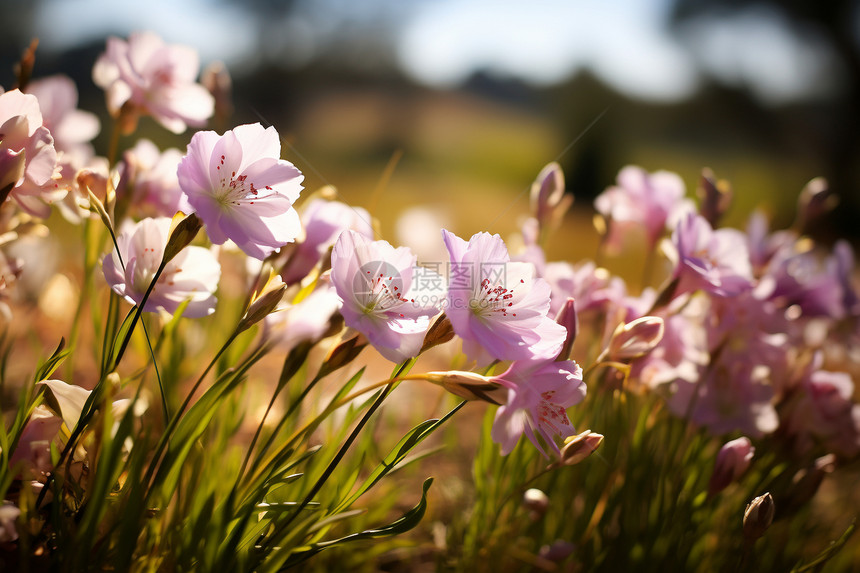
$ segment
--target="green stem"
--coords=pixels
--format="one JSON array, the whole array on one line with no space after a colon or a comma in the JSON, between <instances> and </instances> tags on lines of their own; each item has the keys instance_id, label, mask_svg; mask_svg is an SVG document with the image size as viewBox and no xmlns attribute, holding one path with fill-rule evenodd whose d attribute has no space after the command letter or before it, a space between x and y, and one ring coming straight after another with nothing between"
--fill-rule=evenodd
<instances>
[{"instance_id":1,"label":"green stem","mask_svg":"<svg viewBox=\"0 0 860 573\"><path fill-rule=\"evenodd\" d=\"M277 529L270 539L275 541L280 535L297 517L324 485L359 434L372 416L394 389L396 382L391 382L384 388L356 426L317 481L296 509ZM410 359L401 364L398 368L393 378L396 378L413 363L415 359Z\"/></svg>"}]
</instances>

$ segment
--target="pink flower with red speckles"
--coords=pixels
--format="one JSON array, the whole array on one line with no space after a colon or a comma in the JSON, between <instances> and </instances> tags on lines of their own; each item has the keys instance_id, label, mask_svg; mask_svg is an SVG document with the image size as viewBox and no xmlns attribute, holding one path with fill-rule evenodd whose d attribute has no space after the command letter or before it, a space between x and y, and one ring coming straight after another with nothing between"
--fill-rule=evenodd
<instances>
[{"instance_id":1,"label":"pink flower with red speckles","mask_svg":"<svg viewBox=\"0 0 860 573\"><path fill-rule=\"evenodd\" d=\"M557 357L566 337L566 329L547 317L550 306L550 286L545 280L535 277L534 264L519 262L511 262L507 248L499 236L481 232L473 236L468 242L443 229L443 238L450 255L449 281L446 312L455 332L463 341L463 350L471 358L483 364L494 360L551 359Z\"/></svg>"},{"instance_id":2,"label":"pink flower with red speckles","mask_svg":"<svg viewBox=\"0 0 860 573\"><path fill-rule=\"evenodd\" d=\"M302 188L303 175L292 163L280 159L280 141L277 131L272 127L264 128L258 123L238 126L220 136L213 131L203 131L195 134L188 146L187 155L181 160L177 172L180 187L204 224L211 241L216 244L222 244L230 239L249 256L262 260L279 248L295 240L301 229L299 217L293 206Z\"/></svg>"},{"instance_id":3,"label":"pink flower with red speckles","mask_svg":"<svg viewBox=\"0 0 860 573\"><path fill-rule=\"evenodd\" d=\"M117 249L103 259L103 273L108 283L115 292L133 304L140 304L161 262L169 235L171 219L166 217L154 219L150 218L128 226L117 238ZM172 315L185 300L190 300L183 316L200 317L214 313L216 299L214 295L220 276L220 265L211 252L204 247L190 246L184 249L169 262L160 276L144 307L145 311L154 312L161 308Z\"/></svg>"},{"instance_id":4,"label":"pink flower with red speckles","mask_svg":"<svg viewBox=\"0 0 860 573\"><path fill-rule=\"evenodd\" d=\"M609 233L606 246L611 252L619 252L626 238L634 228L640 228L644 230L649 249L654 247L665 230L667 223L685 211L691 210L692 206L690 202L684 199L685 187L683 181L677 174L666 171L658 171L650 174L639 166L626 166L617 175L617 185L609 188L596 198L594 203L596 210L609 220Z\"/></svg>"},{"instance_id":5,"label":"pink flower with red speckles","mask_svg":"<svg viewBox=\"0 0 860 573\"><path fill-rule=\"evenodd\" d=\"M674 294L677 296L683 293L702 290L717 296L735 296L751 288L752 280L752 267L745 237L740 231L728 228L715 229L701 216L691 212L680 220L669 241L663 242L665 254L675 266L673 277L679 281Z\"/></svg>"},{"instance_id":6,"label":"pink flower with red speckles","mask_svg":"<svg viewBox=\"0 0 860 573\"><path fill-rule=\"evenodd\" d=\"M491 434L493 440L501 445L501 454L506 455L512 451L523 434L546 456L542 443L558 453L559 449L553 436L567 437L576 434L565 410L582 401L586 393L586 387L582 380L582 370L574 361L514 361L506 372L491 379L508 389L508 401L497 411Z\"/></svg>"},{"instance_id":7,"label":"pink flower with red speckles","mask_svg":"<svg viewBox=\"0 0 860 573\"><path fill-rule=\"evenodd\" d=\"M196 51L186 46L165 44L162 39L152 32L132 33L127 41L114 37L108 37L106 51L97 61L93 70L93 81L106 91L108 109L113 116L118 116L124 105L135 114L148 114L167 129L175 133L182 133L189 126L202 127L214 111L214 97L200 84L195 82L199 69L199 61Z\"/></svg>"},{"instance_id":8,"label":"pink flower with red speckles","mask_svg":"<svg viewBox=\"0 0 860 573\"><path fill-rule=\"evenodd\" d=\"M331 282L343 303L341 310L345 324L364 334L375 348L386 358L394 362L400 362L418 355L430 323L430 318L439 312L436 305L442 296L425 290L419 294L420 285L413 279L416 257L405 247L395 248L386 241L370 241L358 232L346 230L339 236L332 253ZM422 268L422 273L432 271Z\"/></svg>"},{"instance_id":9,"label":"pink flower with red speckles","mask_svg":"<svg viewBox=\"0 0 860 573\"><path fill-rule=\"evenodd\" d=\"M182 152L174 147L162 151L150 140L140 139L135 146L125 152L123 161L124 165L123 178L126 190L130 190L132 203L148 214L171 217L178 212L190 213L193 209L179 186L177 175L177 168L183 156Z\"/></svg>"}]
</instances>

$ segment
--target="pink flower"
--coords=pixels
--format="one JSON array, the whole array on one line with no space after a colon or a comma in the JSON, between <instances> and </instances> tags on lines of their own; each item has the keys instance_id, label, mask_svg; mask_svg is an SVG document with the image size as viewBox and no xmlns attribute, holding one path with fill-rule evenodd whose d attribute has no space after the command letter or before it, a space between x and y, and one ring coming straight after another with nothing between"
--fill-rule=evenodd
<instances>
[{"instance_id":1,"label":"pink flower","mask_svg":"<svg viewBox=\"0 0 860 573\"><path fill-rule=\"evenodd\" d=\"M35 96L21 93L18 89L0 94L0 154L4 158L0 163L9 167L14 166L12 173L19 176L10 194L24 210L33 215L44 218L50 214L50 203L60 200L67 194L55 180L57 176L57 153L54 146L54 140L47 128L43 126L43 121L38 101ZM22 153L24 157L23 173L19 171L19 165L13 160ZM0 179L6 180L5 173L0 173Z\"/></svg>"},{"instance_id":2,"label":"pink flower","mask_svg":"<svg viewBox=\"0 0 860 573\"><path fill-rule=\"evenodd\" d=\"M277 311L269 314L265 317L265 328L270 337L278 343L282 351L287 352L302 342L307 341L314 342L322 338L330 327L331 318L341 307L340 299L334 289L328 283L318 287L305 298L294 304L285 304L279 307Z\"/></svg>"},{"instance_id":3,"label":"pink flower","mask_svg":"<svg viewBox=\"0 0 860 573\"><path fill-rule=\"evenodd\" d=\"M853 400L854 384L849 373L820 370L822 359L821 354L816 354L804 370L800 383L793 393L793 397L784 410L784 427L789 434L795 437L801 450L805 450L811 447L813 443L822 443L828 450L849 458L857 455L860 450L860 405Z\"/></svg>"},{"instance_id":4,"label":"pink flower","mask_svg":"<svg viewBox=\"0 0 860 573\"><path fill-rule=\"evenodd\" d=\"M32 81L27 87L27 92L37 97L43 118L43 125L50 130L57 151L70 152L78 149L87 159L92 153L92 147L87 143L97 136L101 126L95 114L77 109L78 92L72 79L63 75L56 75Z\"/></svg>"},{"instance_id":5,"label":"pink flower","mask_svg":"<svg viewBox=\"0 0 860 573\"><path fill-rule=\"evenodd\" d=\"M129 194L134 205L156 215L171 217L180 211L190 213L193 209L180 188L177 173L177 168L183 156L180 150L171 148L161 152L154 143L146 139L140 139L134 147L125 152L123 180L120 185Z\"/></svg>"},{"instance_id":6,"label":"pink flower","mask_svg":"<svg viewBox=\"0 0 860 573\"><path fill-rule=\"evenodd\" d=\"M551 312L556 312L564 303L569 296L576 300L578 314L599 314L606 313L612 305L617 304L623 299L627 291L624 281L619 277L614 277L605 268L597 267L592 261L585 261L572 265L563 261L546 263L542 276L551 286Z\"/></svg>"},{"instance_id":7,"label":"pink flower","mask_svg":"<svg viewBox=\"0 0 860 573\"><path fill-rule=\"evenodd\" d=\"M365 209L351 206L341 202L316 198L305 204L301 217L305 232L305 239L297 245L281 275L286 284L291 284L300 281L317 265L342 232L347 229L355 230L372 241L374 235L371 225L371 216Z\"/></svg>"},{"instance_id":8,"label":"pink flower","mask_svg":"<svg viewBox=\"0 0 860 573\"><path fill-rule=\"evenodd\" d=\"M558 454L560 449L554 440L555 436L566 437L574 435L575 431L565 410L583 400L586 392L581 369L574 361L535 361L526 360L513 362L507 371L491 379L508 389L508 401L497 411L491 434L493 440L501 445L501 455L506 455L512 451L523 434L546 456L542 442Z\"/></svg>"},{"instance_id":9,"label":"pink flower","mask_svg":"<svg viewBox=\"0 0 860 573\"><path fill-rule=\"evenodd\" d=\"M709 482L709 493L713 495L723 490L730 484L738 480L748 469L754 456L755 450L748 438L742 437L730 441L723 445L717 455L714 469Z\"/></svg>"},{"instance_id":10,"label":"pink flower","mask_svg":"<svg viewBox=\"0 0 860 573\"><path fill-rule=\"evenodd\" d=\"M156 35L150 32L133 33L127 42L115 37L108 38L106 52L100 56L93 69L93 81L106 91L108 109L113 116L118 116L122 107L129 104L136 113L150 115L163 126L174 133L182 133L187 126L202 127L214 112L214 98L203 86L195 82L199 68L198 56L194 50L185 46L167 45Z\"/></svg>"},{"instance_id":11,"label":"pink flower","mask_svg":"<svg viewBox=\"0 0 860 573\"><path fill-rule=\"evenodd\" d=\"M685 314L670 314L664 321L664 334L659 344L647 355L633 362L632 367L632 377L650 388L657 389L661 387L670 388L694 388L710 358L708 350L707 331L701 323L701 317L692 317Z\"/></svg>"},{"instance_id":12,"label":"pink flower","mask_svg":"<svg viewBox=\"0 0 860 573\"><path fill-rule=\"evenodd\" d=\"M98 218L98 214L91 209L88 190L101 197L105 196L107 188L109 175L109 166L107 158L96 155L84 146L76 146L70 151L60 153L59 169L60 177L58 181L60 188L69 189L62 201L55 203L58 210L65 219L74 224L79 224L87 218Z\"/></svg>"},{"instance_id":13,"label":"pink flower","mask_svg":"<svg viewBox=\"0 0 860 573\"><path fill-rule=\"evenodd\" d=\"M443 238L450 255L450 271L446 313L456 334L462 338L464 352L471 358L485 364L492 358L503 360L519 360L537 358L551 359L557 356L566 338L566 329L547 317L550 306L550 287L543 279L535 278L535 267L530 263L511 262L506 246L499 236L482 233L474 235L468 243L444 229Z\"/></svg>"},{"instance_id":14,"label":"pink flower","mask_svg":"<svg viewBox=\"0 0 860 573\"><path fill-rule=\"evenodd\" d=\"M169 218L149 219L127 226L117 239L119 254L115 251L103 259L103 272L108 283L115 292L133 304L140 303L161 262L168 237L171 223ZM147 301L144 310L152 313L161 308L172 315L184 300L191 300L183 315L191 317L203 317L215 311L215 293L220 277L220 265L210 251L202 247L188 246L168 263ZM125 266L120 263L120 255Z\"/></svg>"},{"instance_id":15,"label":"pink flower","mask_svg":"<svg viewBox=\"0 0 860 573\"><path fill-rule=\"evenodd\" d=\"M671 241L663 243L666 255L675 266L674 276L679 282L675 291L675 296L688 292L702 290L718 296L734 296L751 288L752 272L749 253L744 235L737 230L724 228L715 231L703 217L691 212L681 219L672 234Z\"/></svg>"},{"instance_id":16,"label":"pink flower","mask_svg":"<svg viewBox=\"0 0 860 573\"><path fill-rule=\"evenodd\" d=\"M198 215L204 222L209 236L214 244L223 244L228 238L236 243L247 255L262 260L275 250L293 241L300 232L299 217L293 206L302 188L303 174L289 162L280 159L280 143L278 134L273 127L264 128L257 123L237 127L221 136L212 131L196 132L188 146L187 155L181 160L177 172L180 186Z\"/></svg>"},{"instance_id":17,"label":"pink flower","mask_svg":"<svg viewBox=\"0 0 860 573\"><path fill-rule=\"evenodd\" d=\"M779 308L788 308L796 304L804 317L828 317L838 320L845 316L845 286L839 266L846 261L832 257L825 263L814 252L802 250L797 242L781 248L772 256L756 290L758 297L774 302Z\"/></svg>"},{"instance_id":18,"label":"pink flower","mask_svg":"<svg viewBox=\"0 0 860 573\"><path fill-rule=\"evenodd\" d=\"M57 435L63 422L62 418L56 416L45 407L40 405L35 408L21 435L17 446L9 459L9 466L13 467L20 462L23 471L17 474L35 478L40 474L48 472L52 468L50 449L51 443Z\"/></svg>"},{"instance_id":19,"label":"pink flower","mask_svg":"<svg viewBox=\"0 0 860 573\"><path fill-rule=\"evenodd\" d=\"M651 382L670 382L675 392L667 399L670 410L679 417L687 417L716 435L737 431L755 437L772 432L778 425L777 413L773 403L777 392L776 384L788 377L787 366L788 343L782 313L773 314L772 305L764 304L749 291L732 298L696 296L685 305L685 320L676 315L667 320L665 340L652 355L678 365L674 372L677 378L673 380L666 377L673 369L660 373L650 372ZM700 347L702 334L706 339L706 347ZM652 362L651 367L657 367L660 362Z\"/></svg>"},{"instance_id":20,"label":"pink flower","mask_svg":"<svg viewBox=\"0 0 860 573\"><path fill-rule=\"evenodd\" d=\"M635 228L644 229L649 249L653 248L664 231L668 220L683 211L691 208L690 202L684 200L685 186L678 174L666 171L660 171L650 174L640 167L634 166L626 166L617 175L617 186L608 188L595 199L595 209L609 220L609 234L606 245L613 251L618 251L627 235Z\"/></svg>"},{"instance_id":21,"label":"pink flower","mask_svg":"<svg viewBox=\"0 0 860 573\"><path fill-rule=\"evenodd\" d=\"M683 380L677 380L677 390L668 401L670 409L677 417L688 417L697 424L706 427L713 436L738 431L756 437L773 432L778 426L777 413L773 405L774 389L768 378L769 369L746 358L743 354L722 352L718 363L711 364L702 374L700 380L692 385Z\"/></svg>"},{"instance_id":22,"label":"pink flower","mask_svg":"<svg viewBox=\"0 0 860 573\"><path fill-rule=\"evenodd\" d=\"M331 281L343 304L341 311L346 325L364 334L375 348L388 360L399 362L418 355L430 323L430 318L439 312L435 305L442 299L418 291L418 285L413 283L413 270L417 258L405 247L395 248L385 241L369 241L356 231L348 230L342 233L335 244L332 256Z\"/></svg>"}]
</instances>

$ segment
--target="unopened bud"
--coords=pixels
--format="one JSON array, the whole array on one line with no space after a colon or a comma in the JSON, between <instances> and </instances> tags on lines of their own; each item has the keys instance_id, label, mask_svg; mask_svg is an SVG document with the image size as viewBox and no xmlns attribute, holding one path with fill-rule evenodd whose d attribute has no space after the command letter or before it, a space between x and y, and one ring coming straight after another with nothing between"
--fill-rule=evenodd
<instances>
[{"instance_id":1,"label":"unopened bud","mask_svg":"<svg viewBox=\"0 0 860 573\"><path fill-rule=\"evenodd\" d=\"M551 544L542 546L539 552L539 556L552 562L559 562L570 556L574 551L576 547L574 544L564 540L556 540Z\"/></svg>"},{"instance_id":2,"label":"unopened bud","mask_svg":"<svg viewBox=\"0 0 860 573\"><path fill-rule=\"evenodd\" d=\"M87 189L93 192L99 199L104 198L107 204L108 192L108 179L106 175L95 170L87 169L81 169L76 175L75 180L80 189Z\"/></svg>"},{"instance_id":3,"label":"unopened bud","mask_svg":"<svg viewBox=\"0 0 860 573\"><path fill-rule=\"evenodd\" d=\"M530 488L524 492L522 501L524 506L529 510L531 519L535 521L545 514L549 506L549 498L542 490L535 488Z\"/></svg>"},{"instance_id":4,"label":"unopened bud","mask_svg":"<svg viewBox=\"0 0 860 573\"><path fill-rule=\"evenodd\" d=\"M708 168L704 168L702 173L697 190L697 194L700 200L700 214L710 223L713 228L717 227L719 222L723 215L727 212L732 200L733 194L730 184L724 180L717 180L712 170Z\"/></svg>"},{"instance_id":5,"label":"unopened bud","mask_svg":"<svg viewBox=\"0 0 860 573\"><path fill-rule=\"evenodd\" d=\"M754 498L746 507L743 520L743 532L745 539L749 542L753 542L760 538L770 526L773 520L775 512L775 508L774 501L770 493L766 493L761 496Z\"/></svg>"},{"instance_id":6,"label":"unopened bud","mask_svg":"<svg viewBox=\"0 0 860 573\"><path fill-rule=\"evenodd\" d=\"M816 177L808 182L798 197L796 226L798 231L804 234L808 232L810 226L835 207L838 202L838 197L831 192L827 180L822 177Z\"/></svg>"},{"instance_id":7,"label":"unopened bud","mask_svg":"<svg viewBox=\"0 0 860 573\"><path fill-rule=\"evenodd\" d=\"M507 395L507 389L495 382L490 378L473 372L463 371L449 371L445 372L430 372L423 376L427 380L444 388L453 394L467 400L479 400L498 405L505 403Z\"/></svg>"},{"instance_id":8,"label":"unopened bud","mask_svg":"<svg viewBox=\"0 0 860 573\"><path fill-rule=\"evenodd\" d=\"M626 360L640 357L648 353L659 344L662 339L664 331L664 322L662 318L653 316L645 316L628 323L619 325L613 334L608 346L608 357L612 360Z\"/></svg>"},{"instance_id":9,"label":"unopened bud","mask_svg":"<svg viewBox=\"0 0 860 573\"><path fill-rule=\"evenodd\" d=\"M115 371L108 373L105 378L105 382L108 388L111 395L118 393L122 388L121 379L120 375Z\"/></svg>"},{"instance_id":10,"label":"unopened bud","mask_svg":"<svg viewBox=\"0 0 860 573\"><path fill-rule=\"evenodd\" d=\"M113 229L113 224L110 216L105 208L104 204L101 201L91 190L87 189L90 206L95 209L103 223L108 229Z\"/></svg>"},{"instance_id":11,"label":"unopened bud","mask_svg":"<svg viewBox=\"0 0 860 573\"><path fill-rule=\"evenodd\" d=\"M578 330L578 319L575 306L574 298L568 297L556 316L555 321L565 328L567 332L565 340L561 350L556 359L558 361L569 360Z\"/></svg>"},{"instance_id":12,"label":"unopened bud","mask_svg":"<svg viewBox=\"0 0 860 573\"><path fill-rule=\"evenodd\" d=\"M431 348L449 341L453 338L455 334L450 321L445 314L441 314L436 318L425 336L420 354Z\"/></svg>"},{"instance_id":13,"label":"unopened bud","mask_svg":"<svg viewBox=\"0 0 860 573\"><path fill-rule=\"evenodd\" d=\"M710 479L708 490L709 495L713 495L723 490L731 483L739 479L748 469L755 453L755 449L748 438L742 437L725 443L717 454L713 473Z\"/></svg>"},{"instance_id":14,"label":"unopened bud","mask_svg":"<svg viewBox=\"0 0 860 573\"><path fill-rule=\"evenodd\" d=\"M254 324L260 321L273 312L282 299L287 288L278 275L273 274L262 290L263 292L255 296L250 305L247 311L237 327L237 331L241 332L247 329Z\"/></svg>"},{"instance_id":15,"label":"unopened bud","mask_svg":"<svg viewBox=\"0 0 860 573\"><path fill-rule=\"evenodd\" d=\"M531 188L530 199L532 211L542 229L552 225L562 218L573 202L573 197L565 194L565 182L563 172L558 163L552 162L544 167L538 175Z\"/></svg>"},{"instance_id":16,"label":"unopened bud","mask_svg":"<svg viewBox=\"0 0 860 573\"><path fill-rule=\"evenodd\" d=\"M193 213L187 216L180 212L173 216L169 236L162 260L162 264L165 264L174 258L181 251L193 241L199 231L202 227L202 221Z\"/></svg>"},{"instance_id":17,"label":"unopened bud","mask_svg":"<svg viewBox=\"0 0 860 573\"><path fill-rule=\"evenodd\" d=\"M802 507L809 502L818 490L826 475L833 472L835 468L837 459L835 455L829 454L816 459L810 467L800 470L793 476L792 483L793 487L790 491L788 502L789 506L785 511L792 512Z\"/></svg>"},{"instance_id":18,"label":"unopened bud","mask_svg":"<svg viewBox=\"0 0 860 573\"><path fill-rule=\"evenodd\" d=\"M593 454L602 443L604 439L603 435L587 430L577 435L569 437L565 439L565 443L561 450L561 463L565 465L576 465Z\"/></svg>"},{"instance_id":19,"label":"unopened bud","mask_svg":"<svg viewBox=\"0 0 860 573\"><path fill-rule=\"evenodd\" d=\"M20 61L15 64L14 68L17 79L17 83L16 87L22 91L25 91L31 79L35 63L35 55L39 42L38 38L33 38L27 48L23 53Z\"/></svg>"},{"instance_id":20,"label":"unopened bud","mask_svg":"<svg viewBox=\"0 0 860 573\"><path fill-rule=\"evenodd\" d=\"M133 103L131 100L127 100L121 107L116 116L117 124L121 133L124 135L131 135L136 129L141 115L141 111L137 104Z\"/></svg>"},{"instance_id":21,"label":"unopened bud","mask_svg":"<svg viewBox=\"0 0 860 573\"><path fill-rule=\"evenodd\" d=\"M226 67L221 61L216 61L209 64L204 70L201 75L201 83L212 95L214 99L214 115L220 123L224 123L228 121L233 111L232 98L232 80Z\"/></svg>"},{"instance_id":22,"label":"unopened bud","mask_svg":"<svg viewBox=\"0 0 860 573\"><path fill-rule=\"evenodd\" d=\"M363 335L355 335L338 343L329 353L323 362L317 375L318 378L325 376L352 362L360 353L367 344L367 341Z\"/></svg>"}]
</instances>

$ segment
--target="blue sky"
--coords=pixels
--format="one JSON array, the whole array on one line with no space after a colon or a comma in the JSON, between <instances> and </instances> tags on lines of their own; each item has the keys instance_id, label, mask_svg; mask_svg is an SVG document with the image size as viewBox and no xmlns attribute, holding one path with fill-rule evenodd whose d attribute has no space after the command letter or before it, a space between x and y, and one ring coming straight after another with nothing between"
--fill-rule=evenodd
<instances>
[{"instance_id":1,"label":"blue sky","mask_svg":"<svg viewBox=\"0 0 860 573\"><path fill-rule=\"evenodd\" d=\"M748 10L738 17L691 24L684 32L690 41L683 42L668 32L669 0L540 0L529 2L502 0L433 0L397 6L403 20L392 35L398 63L408 75L425 84L438 87L454 86L478 68L540 84L554 83L586 68L620 91L642 99L673 102L692 94L704 72L730 83L749 86L765 101L782 102L832 89L839 76L825 42L811 30L788 30L779 13ZM317 10L314 18L307 18L309 3L295 15L269 27L276 31L258 45L258 27L240 3L224 3L211 0L118 2L107 0L47 0L41 4L36 30L45 49L62 49L80 41L112 34L123 36L134 30L151 29L170 42L190 45L199 51L203 62L222 60L235 68L257 55L260 48L280 54L297 65L310 61L318 47L325 44L338 29L326 20L344 18L354 27L373 22L375 14L356 19L354 6L335 0L323 2L329 12ZM367 10L385 10L386 2L369 3Z\"/></svg>"}]
</instances>

